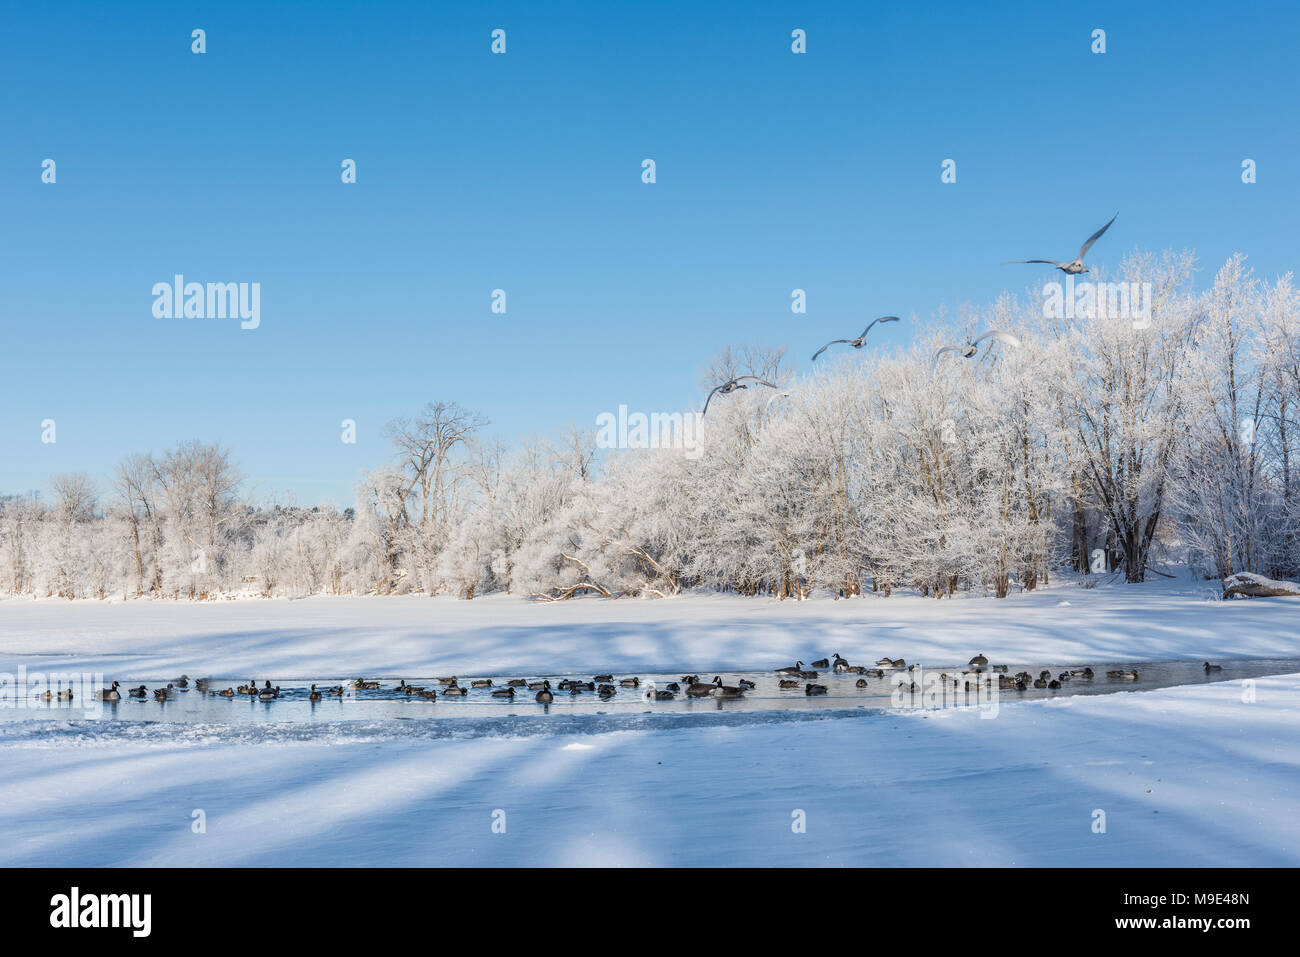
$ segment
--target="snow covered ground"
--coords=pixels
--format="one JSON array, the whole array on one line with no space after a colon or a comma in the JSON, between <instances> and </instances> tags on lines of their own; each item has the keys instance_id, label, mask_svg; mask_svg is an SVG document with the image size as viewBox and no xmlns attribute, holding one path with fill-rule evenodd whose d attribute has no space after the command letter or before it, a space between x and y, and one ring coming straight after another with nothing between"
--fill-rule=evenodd
<instances>
[{"instance_id":1,"label":"snow covered ground","mask_svg":"<svg viewBox=\"0 0 1300 957\"><path fill-rule=\"evenodd\" d=\"M413 720L246 725L121 722L0 722L0 865L402 864L1107 865L1300 865L1300 674L1267 678L1045 701L1003 701L993 720L976 710L728 713L658 716ZM461 602L412 598L226 602L207 604L0 601L0 670L59 668L127 674L403 674L671 670L734 671L838 652L857 662L888 654L943 666L982 651L996 662L1300 656L1300 598L1206 602L1207 588L1182 582L1086 590L1066 585L1009 600L900 598L795 604L719 597L535 605L504 597ZM193 830L194 811L202 810L206 832Z\"/></svg>"}]
</instances>

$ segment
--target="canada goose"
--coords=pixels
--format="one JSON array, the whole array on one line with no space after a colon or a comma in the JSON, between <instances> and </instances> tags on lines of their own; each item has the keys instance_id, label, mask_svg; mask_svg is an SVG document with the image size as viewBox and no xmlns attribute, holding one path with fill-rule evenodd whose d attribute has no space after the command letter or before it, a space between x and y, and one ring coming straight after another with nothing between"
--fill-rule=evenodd
<instances>
[{"instance_id":1,"label":"canada goose","mask_svg":"<svg viewBox=\"0 0 1300 957\"><path fill-rule=\"evenodd\" d=\"M775 674L781 674L798 675L802 673L803 669L803 661L797 661L795 665L776 669ZM698 676L690 676L690 679L686 678L682 679L684 683L692 683L698 680Z\"/></svg>"},{"instance_id":2,"label":"canada goose","mask_svg":"<svg viewBox=\"0 0 1300 957\"><path fill-rule=\"evenodd\" d=\"M689 684L686 689L687 696L698 697L711 696L716 690L718 686L714 683L702 683L697 681Z\"/></svg>"},{"instance_id":3,"label":"canada goose","mask_svg":"<svg viewBox=\"0 0 1300 957\"><path fill-rule=\"evenodd\" d=\"M275 700L278 696L278 690L272 689L262 691L258 695L258 701L267 702Z\"/></svg>"},{"instance_id":4,"label":"canada goose","mask_svg":"<svg viewBox=\"0 0 1300 957\"><path fill-rule=\"evenodd\" d=\"M701 416L706 415L709 404L715 394L727 395L734 391L748 389L747 385L741 384L741 380L751 380L757 384L774 389L779 388L774 384L752 375L740 375L714 388L707 397Z\"/></svg>"},{"instance_id":5,"label":"canada goose","mask_svg":"<svg viewBox=\"0 0 1300 957\"><path fill-rule=\"evenodd\" d=\"M316 684L312 684L310 689L309 700L314 701L321 700L322 694L317 689Z\"/></svg>"},{"instance_id":6,"label":"canada goose","mask_svg":"<svg viewBox=\"0 0 1300 957\"><path fill-rule=\"evenodd\" d=\"M1107 672L1107 677L1111 679L1118 680L1136 681L1139 677L1138 671L1134 669L1129 671L1116 670Z\"/></svg>"},{"instance_id":7,"label":"canada goose","mask_svg":"<svg viewBox=\"0 0 1300 957\"><path fill-rule=\"evenodd\" d=\"M493 686L493 683L491 679L480 679L476 680L472 680L471 685L472 688L489 688Z\"/></svg>"},{"instance_id":8,"label":"canada goose","mask_svg":"<svg viewBox=\"0 0 1300 957\"><path fill-rule=\"evenodd\" d=\"M944 354L951 352L963 358L972 358L977 354L979 343L986 339L991 338L998 342L1017 348L1021 347L1021 342L1017 337L1010 333L998 330L988 330L972 340L968 340L962 346L950 346L939 349L935 354L934 361L937 364Z\"/></svg>"},{"instance_id":9,"label":"canada goose","mask_svg":"<svg viewBox=\"0 0 1300 957\"><path fill-rule=\"evenodd\" d=\"M618 683L621 687L638 688L640 684L640 679L636 677L623 679Z\"/></svg>"},{"instance_id":10,"label":"canada goose","mask_svg":"<svg viewBox=\"0 0 1300 957\"><path fill-rule=\"evenodd\" d=\"M491 693L493 697L513 699L516 693L514 687L506 687L494 689Z\"/></svg>"},{"instance_id":11,"label":"canada goose","mask_svg":"<svg viewBox=\"0 0 1300 957\"><path fill-rule=\"evenodd\" d=\"M543 688L537 692L535 696L535 701L543 703L549 703L553 701L554 696L550 689L549 679L543 682Z\"/></svg>"},{"instance_id":12,"label":"canada goose","mask_svg":"<svg viewBox=\"0 0 1300 957\"><path fill-rule=\"evenodd\" d=\"M99 693L99 699L105 701L116 701L120 699L120 694L118 690L120 682L114 681L110 687L101 689Z\"/></svg>"},{"instance_id":13,"label":"canada goose","mask_svg":"<svg viewBox=\"0 0 1300 957\"><path fill-rule=\"evenodd\" d=\"M830 663L829 659L823 658L810 663L812 668L820 668L824 669L830 667Z\"/></svg>"},{"instance_id":14,"label":"canada goose","mask_svg":"<svg viewBox=\"0 0 1300 957\"><path fill-rule=\"evenodd\" d=\"M1213 665L1207 662L1206 661L1203 665L1205 673L1210 674L1208 673L1223 671L1222 666L1217 665Z\"/></svg>"},{"instance_id":15,"label":"canada goose","mask_svg":"<svg viewBox=\"0 0 1300 957\"><path fill-rule=\"evenodd\" d=\"M851 667L848 661L843 659L838 653L834 655L834 662L831 669L836 673L846 673L850 671Z\"/></svg>"},{"instance_id":16,"label":"canada goose","mask_svg":"<svg viewBox=\"0 0 1300 957\"><path fill-rule=\"evenodd\" d=\"M145 698L147 694L148 690L146 686L142 684L142 685L129 690L129 696L136 698Z\"/></svg>"},{"instance_id":17,"label":"canada goose","mask_svg":"<svg viewBox=\"0 0 1300 957\"><path fill-rule=\"evenodd\" d=\"M806 696L823 695L827 694L827 687L823 685L819 685L808 683L805 687L805 692Z\"/></svg>"},{"instance_id":18,"label":"canada goose","mask_svg":"<svg viewBox=\"0 0 1300 957\"><path fill-rule=\"evenodd\" d=\"M270 694L275 697L279 697L280 690L278 686L273 689L270 684L269 680L267 680L264 687L260 693L263 694Z\"/></svg>"},{"instance_id":19,"label":"canada goose","mask_svg":"<svg viewBox=\"0 0 1300 957\"><path fill-rule=\"evenodd\" d=\"M1090 271L1083 263L1083 259L1091 247L1106 231L1118 215L1117 213L1111 220L1093 234L1082 246L1077 257L1073 261L1063 262L1046 259L1041 259L1021 261L1007 261L1002 264L1030 264L1035 263L1050 264L1069 275L1076 275Z\"/></svg>"},{"instance_id":20,"label":"canada goose","mask_svg":"<svg viewBox=\"0 0 1300 957\"><path fill-rule=\"evenodd\" d=\"M988 666L988 661L987 657L981 654L978 654L970 659L969 664L972 667L982 668Z\"/></svg>"},{"instance_id":21,"label":"canada goose","mask_svg":"<svg viewBox=\"0 0 1300 957\"><path fill-rule=\"evenodd\" d=\"M855 682L856 688L864 688L868 687L868 681L864 678L860 678Z\"/></svg>"},{"instance_id":22,"label":"canada goose","mask_svg":"<svg viewBox=\"0 0 1300 957\"><path fill-rule=\"evenodd\" d=\"M227 687L229 688L215 693L218 696L229 698L233 698L235 694L235 689Z\"/></svg>"},{"instance_id":23,"label":"canada goose","mask_svg":"<svg viewBox=\"0 0 1300 957\"><path fill-rule=\"evenodd\" d=\"M875 324L882 322L900 321L898 316L883 316L872 321L858 338L850 339L840 339L830 341L815 353L812 358L813 362L833 344L847 344L856 349L861 349L865 344L868 333Z\"/></svg>"},{"instance_id":24,"label":"canada goose","mask_svg":"<svg viewBox=\"0 0 1300 957\"><path fill-rule=\"evenodd\" d=\"M58 701L73 701L73 692L71 688L62 690L58 693L57 698Z\"/></svg>"},{"instance_id":25,"label":"canada goose","mask_svg":"<svg viewBox=\"0 0 1300 957\"><path fill-rule=\"evenodd\" d=\"M682 677L680 680L682 684L690 684L699 682L699 675L688 675Z\"/></svg>"},{"instance_id":26,"label":"canada goose","mask_svg":"<svg viewBox=\"0 0 1300 957\"><path fill-rule=\"evenodd\" d=\"M756 683L747 679L738 679L738 686L743 690L752 690L756 688Z\"/></svg>"},{"instance_id":27,"label":"canada goose","mask_svg":"<svg viewBox=\"0 0 1300 957\"><path fill-rule=\"evenodd\" d=\"M449 685L444 689L443 694L444 697L464 697L468 694L466 689L457 685Z\"/></svg>"},{"instance_id":28,"label":"canada goose","mask_svg":"<svg viewBox=\"0 0 1300 957\"><path fill-rule=\"evenodd\" d=\"M717 688L716 695L721 698L737 698L743 696L745 689L734 686L725 686L720 676L715 676L714 683Z\"/></svg>"},{"instance_id":29,"label":"canada goose","mask_svg":"<svg viewBox=\"0 0 1300 957\"><path fill-rule=\"evenodd\" d=\"M507 682L508 687L520 688L529 686L526 679L512 679Z\"/></svg>"},{"instance_id":30,"label":"canada goose","mask_svg":"<svg viewBox=\"0 0 1300 957\"><path fill-rule=\"evenodd\" d=\"M800 684L799 680L789 679L783 679L779 681L779 688L784 689L791 689L798 688Z\"/></svg>"},{"instance_id":31,"label":"canada goose","mask_svg":"<svg viewBox=\"0 0 1300 957\"><path fill-rule=\"evenodd\" d=\"M654 681L649 681L643 696L647 699L652 701L673 700L676 695L671 691L658 689Z\"/></svg>"},{"instance_id":32,"label":"canada goose","mask_svg":"<svg viewBox=\"0 0 1300 957\"><path fill-rule=\"evenodd\" d=\"M613 696L617 693L617 689L611 684L603 683L599 685L597 690L600 697L607 699Z\"/></svg>"},{"instance_id":33,"label":"canada goose","mask_svg":"<svg viewBox=\"0 0 1300 957\"><path fill-rule=\"evenodd\" d=\"M595 675L593 678L594 681L602 683L613 683L613 678L612 674L605 674L603 675Z\"/></svg>"}]
</instances>

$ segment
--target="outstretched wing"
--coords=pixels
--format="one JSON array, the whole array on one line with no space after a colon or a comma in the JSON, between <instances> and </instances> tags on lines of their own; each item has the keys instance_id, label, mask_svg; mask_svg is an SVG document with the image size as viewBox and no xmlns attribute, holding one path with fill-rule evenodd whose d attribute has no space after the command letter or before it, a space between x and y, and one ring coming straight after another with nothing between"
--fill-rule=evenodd
<instances>
[{"instance_id":1,"label":"outstretched wing","mask_svg":"<svg viewBox=\"0 0 1300 957\"><path fill-rule=\"evenodd\" d=\"M744 375L742 376L738 376L734 381L738 382L743 379L751 380L757 383L774 389L779 388L774 384L766 381L758 377L750 375Z\"/></svg>"},{"instance_id":2,"label":"outstretched wing","mask_svg":"<svg viewBox=\"0 0 1300 957\"><path fill-rule=\"evenodd\" d=\"M846 343L852 340L843 339L838 340L833 340L825 345L814 354L811 361L814 361L832 344Z\"/></svg>"},{"instance_id":3,"label":"outstretched wing","mask_svg":"<svg viewBox=\"0 0 1300 957\"><path fill-rule=\"evenodd\" d=\"M1021 341L1014 335L1007 332L996 330L988 330L972 341L972 345L977 345L984 340L991 337L998 341L1010 346L1018 348L1021 346Z\"/></svg>"},{"instance_id":4,"label":"outstretched wing","mask_svg":"<svg viewBox=\"0 0 1300 957\"><path fill-rule=\"evenodd\" d=\"M871 328L877 323L895 321L900 321L898 316L883 316L872 321L866 328L863 333L861 338L865 339Z\"/></svg>"},{"instance_id":5,"label":"outstretched wing","mask_svg":"<svg viewBox=\"0 0 1300 957\"><path fill-rule=\"evenodd\" d=\"M1080 250L1078 257L1081 261L1086 254L1098 238L1102 236L1117 217L1118 213L1116 213L1111 220L1091 236L1083 245Z\"/></svg>"},{"instance_id":6,"label":"outstretched wing","mask_svg":"<svg viewBox=\"0 0 1300 957\"><path fill-rule=\"evenodd\" d=\"M720 391L726 383L714 388L706 399L705 405L701 415L707 414L707 410L712 397Z\"/></svg>"},{"instance_id":7,"label":"outstretched wing","mask_svg":"<svg viewBox=\"0 0 1300 957\"><path fill-rule=\"evenodd\" d=\"M1059 267L1063 266L1064 264L1057 261L1044 259L1036 259L1032 260L1012 261L1005 261L1001 264L1050 264Z\"/></svg>"},{"instance_id":8,"label":"outstretched wing","mask_svg":"<svg viewBox=\"0 0 1300 957\"><path fill-rule=\"evenodd\" d=\"M961 353L962 350L955 347L944 347L937 351L934 357L934 361L936 364L945 353Z\"/></svg>"}]
</instances>

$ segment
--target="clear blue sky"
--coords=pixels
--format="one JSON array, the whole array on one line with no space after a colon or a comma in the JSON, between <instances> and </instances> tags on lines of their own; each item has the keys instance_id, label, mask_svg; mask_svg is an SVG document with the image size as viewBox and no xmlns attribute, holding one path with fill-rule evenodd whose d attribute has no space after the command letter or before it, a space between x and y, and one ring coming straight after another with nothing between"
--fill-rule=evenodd
<instances>
[{"instance_id":1,"label":"clear blue sky","mask_svg":"<svg viewBox=\"0 0 1300 957\"><path fill-rule=\"evenodd\" d=\"M105 481L121 456L199 437L231 446L256 496L351 504L354 479L389 455L382 424L440 397L482 412L510 439L594 420L602 410L679 410L698 402L700 364L726 343L787 343L800 367L826 338L858 334L866 319L887 312L928 321L938 307L983 302L1044 277L998 265L1002 259L1068 255L1117 209L1121 216L1089 258L1112 265L1129 249L1195 248L1208 272L1237 250L1267 277L1300 266L1300 88L1295 79L1296 6L1168 3L1014 4L720 3L313 3L5 4L0 49L6 83L0 97L0 323L0 492L44 488L51 473L82 469ZM243 332L236 322L154 319L151 286L179 272L196 281L260 281L262 327ZM876 328L882 345L914 334L902 323ZM808 315L791 315L790 291L808 290ZM491 56L489 33L507 29L508 54ZM507 290L508 315L490 313L490 290ZM341 419L358 421L358 443L339 442ZM790 53L790 31L807 30L808 54ZM1242 158L1258 161L1258 183L1240 183ZM358 184L340 183L342 159L357 160ZM944 158L958 161L958 183L939 183ZM207 54L189 52L194 27L207 30ZM1108 53L1090 53L1090 32L1106 29ZM57 160L57 184L40 183L40 162ZM658 183L640 182L644 157L657 160ZM57 444L40 443L44 418L57 420Z\"/></svg>"}]
</instances>

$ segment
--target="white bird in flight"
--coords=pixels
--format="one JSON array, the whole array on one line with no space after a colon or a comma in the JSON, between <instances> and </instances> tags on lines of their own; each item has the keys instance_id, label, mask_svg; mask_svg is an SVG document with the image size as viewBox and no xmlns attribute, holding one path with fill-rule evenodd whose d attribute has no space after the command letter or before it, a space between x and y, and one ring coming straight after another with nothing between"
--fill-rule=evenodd
<instances>
[{"instance_id":1,"label":"white bird in flight","mask_svg":"<svg viewBox=\"0 0 1300 957\"><path fill-rule=\"evenodd\" d=\"M1083 263L1083 258L1098 238L1102 236L1114 221L1118 213L1111 220L1097 231L1083 244L1076 259L1068 262L1060 262L1048 259L1040 259L1020 261L1009 261L1002 264L1021 264L1034 263L1051 264L1071 276L1090 271Z\"/></svg>"},{"instance_id":2,"label":"white bird in flight","mask_svg":"<svg viewBox=\"0 0 1300 957\"><path fill-rule=\"evenodd\" d=\"M815 361L830 345L837 344L850 344L854 349L859 349L863 347L870 329L877 323L882 322L899 321L899 318L895 316L885 316L873 320L859 337L852 339L843 339L833 340L825 345L813 355L812 361Z\"/></svg>"},{"instance_id":3,"label":"white bird in flight","mask_svg":"<svg viewBox=\"0 0 1300 957\"><path fill-rule=\"evenodd\" d=\"M968 341L961 346L952 346L938 349L933 360L937 363L944 354L950 352L965 358L971 358L975 356L978 350L979 343L989 338L1015 348L1019 348L1021 344L1020 340L1013 334L997 330L988 330L974 339Z\"/></svg>"},{"instance_id":4,"label":"white bird in flight","mask_svg":"<svg viewBox=\"0 0 1300 957\"><path fill-rule=\"evenodd\" d=\"M751 375L743 375L734 378L714 388L706 399L702 415L707 414L707 409L712 398L716 394L728 394L739 389L747 389L748 385L742 384L742 380L750 380L761 385L776 389L776 385Z\"/></svg>"}]
</instances>

